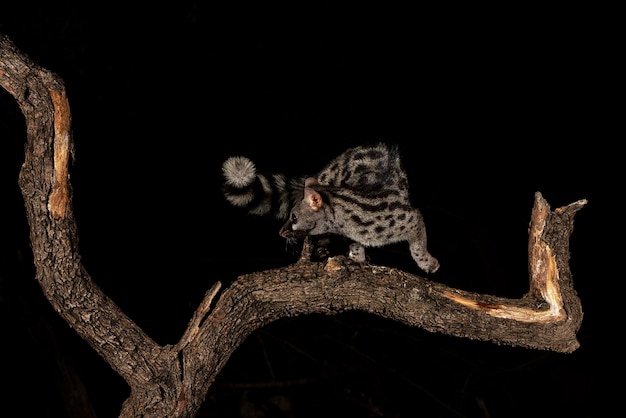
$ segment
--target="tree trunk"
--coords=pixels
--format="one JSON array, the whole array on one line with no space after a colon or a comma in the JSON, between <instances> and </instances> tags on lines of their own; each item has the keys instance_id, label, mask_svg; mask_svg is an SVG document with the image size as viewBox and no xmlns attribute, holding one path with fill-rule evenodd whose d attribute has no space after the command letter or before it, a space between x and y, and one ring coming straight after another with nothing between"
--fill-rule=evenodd
<instances>
[{"instance_id":1,"label":"tree trunk","mask_svg":"<svg viewBox=\"0 0 626 418\"><path fill-rule=\"evenodd\" d=\"M218 281L209 289L178 344L162 346L157 344L135 323L95 284L82 264L78 248L77 227L72 208L72 190L68 174L73 151L70 109L63 82L54 74L40 67L19 50L7 37L0 37L0 85L15 98L26 120L27 142L19 182L26 208L37 279L45 296L59 314L130 386L131 394L121 407L120 417L193 417L199 409L209 388L236 348L255 330L277 319L313 313L334 314L351 310L364 311L430 331L466 338L570 354L580 346L576 338L583 316L581 304L574 288L569 265L569 238L573 230L574 214L587 203L584 199L552 211L540 192L536 193L529 227L529 290L521 299L511 299L454 289L393 268L356 263L341 256L318 262L310 262L310 243L306 240L301 258L291 266L242 276L223 292Z\"/></svg>"}]
</instances>

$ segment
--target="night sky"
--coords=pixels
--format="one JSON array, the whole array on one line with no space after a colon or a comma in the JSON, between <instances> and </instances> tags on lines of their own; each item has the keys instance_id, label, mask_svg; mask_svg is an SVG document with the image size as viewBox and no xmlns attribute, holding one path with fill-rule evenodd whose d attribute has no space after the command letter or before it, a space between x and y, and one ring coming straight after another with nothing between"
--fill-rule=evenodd
<instances>
[{"instance_id":1,"label":"night sky","mask_svg":"<svg viewBox=\"0 0 626 418\"><path fill-rule=\"evenodd\" d=\"M254 333L234 355L209 392L200 417L249 417L245 410L266 410L268 417L290 416L271 412L280 403L296 417L340 417L490 417L599 416L600 354L597 331L602 320L600 285L610 260L603 239L608 223L608 193L617 191L616 135L609 126L614 114L604 96L611 88L612 56L605 45L611 31L585 10L482 10L341 6L329 1L307 5L207 7L199 2L182 1L144 7L57 4L33 7L14 5L0 11L0 33L7 34L22 51L64 80L71 105L76 158L70 170L83 263L97 284L159 344L176 344L205 291L217 280L226 285L241 274L287 265L295 260L278 233L281 221L247 215L225 202L220 190L222 160L232 155L248 155L261 171L312 175L347 147L381 141L398 144L410 183L411 199L424 213L431 251L443 265L431 279L467 290L517 298L527 291L527 230L535 192L541 192L553 209L586 198L590 203L575 216L570 265L585 315L579 337L581 348L568 355L515 348L436 335L356 312L331 317L315 316L278 321ZM99 417L116 417L129 388L52 310L34 279L25 214L17 180L25 138L24 120L12 97L2 89L0 93L0 189L3 204L0 275L0 309L5 367L19 363L19 370L2 372L11 387L0 393L0 409L9 403L22 405L24 416L66 417L59 374L59 361L77 372ZM421 275L403 244L369 251L372 262L395 266ZM269 382L298 382L291 385L263 385Z\"/></svg>"}]
</instances>

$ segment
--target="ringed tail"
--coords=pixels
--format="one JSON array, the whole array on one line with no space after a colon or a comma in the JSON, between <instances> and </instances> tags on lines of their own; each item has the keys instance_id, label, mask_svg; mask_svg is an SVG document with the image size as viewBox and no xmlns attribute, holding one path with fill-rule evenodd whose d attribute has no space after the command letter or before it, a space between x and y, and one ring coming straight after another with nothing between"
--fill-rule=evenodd
<instances>
[{"instance_id":1,"label":"ringed tail","mask_svg":"<svg viewBox=\"0 0 626 418\"><path fill-rule=\"evenodd\" d=\"M269 215L279 219L287 219L294 202L302 198L304 179L288 179L282 174L271 174L267 175L259 173L255 165L249 158L241 156L233 156L225 160L222 166L222 172L224 180L223 187L223 192L226 199L232 205L247 210L249 214L265 216Z\"/></svg>"}]
</instances>

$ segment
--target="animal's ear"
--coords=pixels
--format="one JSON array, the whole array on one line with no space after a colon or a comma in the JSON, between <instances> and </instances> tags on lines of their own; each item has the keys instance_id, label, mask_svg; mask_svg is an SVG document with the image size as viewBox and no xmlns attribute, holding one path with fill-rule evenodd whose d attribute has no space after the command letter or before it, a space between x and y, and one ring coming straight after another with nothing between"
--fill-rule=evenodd
<instances>
[{"instance_id":1,"label":"animal's ear","mask_svg":"<svg viewBox=\"0 0 626 418\"><path fill-rule=\"evenodd\" d=\"M318 184L318 183L315 177L307 177L305 181L305 187L310 187Z\"/></svg>"},{"instance_id":2,"label":"animal's ear","mask_svg":"<svg viewBox=\"0 0 626 418\"><path fill-rule=\"evenodd\" d=\"M307 186L304 191L304 200L311 210L316 212L323 206L323 202L322 197L318 192Z\"/></svg>"}]
</instances>

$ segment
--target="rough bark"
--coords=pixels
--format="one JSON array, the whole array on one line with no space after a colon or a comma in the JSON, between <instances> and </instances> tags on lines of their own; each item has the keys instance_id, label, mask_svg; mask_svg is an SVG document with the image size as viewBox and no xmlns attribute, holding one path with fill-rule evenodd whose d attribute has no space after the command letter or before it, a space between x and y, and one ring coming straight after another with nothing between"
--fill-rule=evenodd
<instances>
[{"instance_id":1,"label":"rough bark","mask_svg":"<svg viewBox=\"0 0 626 418\"><path fill-rule=\"evenodd\" d=\"M529 290L521 299L511 299L454 289L393 268L357 264L343 257L331 258L323 262L310 262L310 245L306 242L300 260L287 267L241 276L224 291L218 281L208 290L180 341L174 345L159 345L122 311L93 281L81 263L76 222L72 209L72 191L68 171L73 149L70 110L63 82L54 74L40 67L5 37L0 37L0 85L14 97L25 117L27 133L24 162L19 178L28 220L37 279L44 294L58 313L131 386L130 396L121 407L120 417L192 417L197 413L209 388L233 352L253 331L277 319L313 313L334 314L351 310L364 311L430 331L466 338L571 354L579 345L576 336L583 318L581 304L574 288L569 265L569 238L573 230L574 214L587 203L582 200L552 211L541 193L536 193L529 229Z\"/></svg>"}]
</instances>

